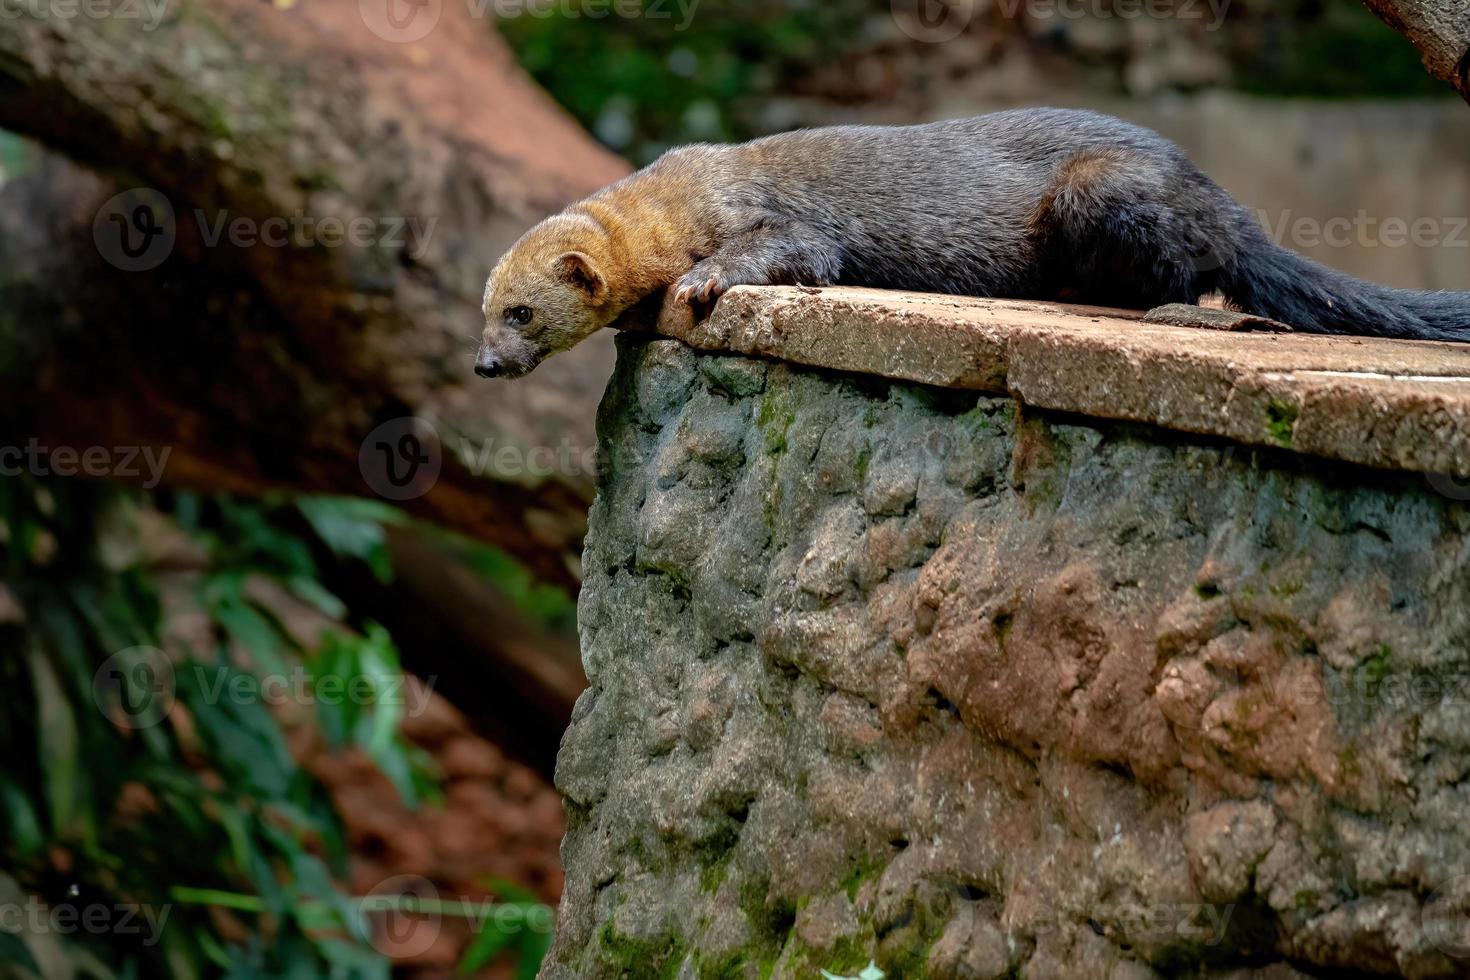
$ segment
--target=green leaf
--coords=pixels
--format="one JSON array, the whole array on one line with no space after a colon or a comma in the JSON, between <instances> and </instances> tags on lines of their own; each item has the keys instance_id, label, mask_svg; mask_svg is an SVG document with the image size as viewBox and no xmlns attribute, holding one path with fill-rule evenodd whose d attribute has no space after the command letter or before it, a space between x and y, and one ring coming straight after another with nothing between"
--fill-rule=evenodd
<instances>
[{"instance_id":1,"label":"green leaf","mask_svg":"<svg viewBox=\"0 0 1470 980\"><path fill-rule=\"evenodd\" d=\"M37 747L53 835L64 838L72 831L79 816L80 742L75 714L51 663L39 643L32 642L26 652L37 702L38 720Z\"/></svg>"},{"instance_id":2,"label":"green leaf","mask_svg":"<svg viewBox=\"0 0 1470 980\"><path fill-rule=\"evenodd\" d=\"M225 601L216 605L212 611L215 619L231 638L244 647L251 655L260 671L284 677L289 671L283 653L287 642L272 622L250 603L243 601Z\"/></svg>"},{"instance_id":3,"label":"green leaf","mask_svg":"<svg viewBox=\"0 0 1470 980\"><path fill-rule=\"evenodd\" d=\"M229 542L233 553L229 558L236 563L250 566L258 570L270 570L279 575L316 575L316 570L308 546L290 532L273 524L270 519L268 507L221 497L217 500L221 515L227 526L221 530L221 539Z\"/></svg>"},{"instance_id":4,"label":"green leaf","mask_svg":"<svg viewBox=\"0 0 1470 980\"><path fill-rule=\"evenodd\" d=\"M393 578L384 525L404 524L405 516L396 509L381 503L353 498L313 497L299 500L296 505L319 538L337 555L360 559L368 564L380 582L388 583Z\"/></svg>"},{"instance_id":5,"label":"green leaf","mask_svg":"<svg viewBox=\"0 0 1470 980\"><path fill-rule=\"evenodd\" d=\"M513 903L532 905L541 905L540 899L534 892L508 879L498 876L493 876L485 880L486 887L502 900Z\"/></svg>"},{"instance_id":6,"label":"green leaf","mask_svg":"<svg viewBox=\"0 0 1470 980\"><path fill-rule=\"evenodd\" d=\"M224 830L230 845L230 852L236 867L242 873L248 872L251 862L252 845L249 836L246 815L236 806L226 803L219 803L216 815L219 825Z\"/></svg>"},{"instance_id":7,"label":"green leaf","mask_svg":"<svg viewBox=\"0 0 1470 980\"><path fill-rule=\"evenodd\" d=\"M180 490L175 492L172 510L172 515L176 523L183 529L187 531L197 531L200 526L200 519L202 504L198 494L192 491Z\"/></svg>"},{"instance_id":8,"label":"green leaf","mask_svg":"<svg viewBox=\"0 0 1470 980\"><path fill-rule=\"evenodd\" d=\"M352 635L333 632L325 635L319 652L309 663L309 672L318 684L317 715L330 744L335 748L343 748L356 736L360 717L366 708L351 697L345 696L346 686L361 673L359 651L360 641ZM326 697L326 680L340 681L343 697Z\"/></svg>"},{"instance_id":9,"label":"green leaf","mask_svg":"<svg viewBox=\"0 0 1470 980\"><path fill-rule=\"evenodd\" d=\"M396 650L387 631L377 623L368 623L360 656L362 673L372 681L375 694L373 709L373 723L367 746L369 752L376 757L392 748L405 708L403 693L403 679ZM384 691L391 692L391 697L383 697Z\"/></svg>"},{"instance_id":10,"label":"green leaf","mask_svg":"<svg viewBox=\"0 0 1470 980\"><path fill-rule=\"evenodd\" d=\"M549 951L552 940L551 934L532 931L526 931L524 939L519 948L519 958L516 971L516 980L536 980L546 955Z\"/></svg>"},{"instance_id":11,"label":"green leaf","mask_svg":"<svg viewBox=\"0 0 1470 980\"><path fill-rule=\"evenodd\" d=\"M486 887L504 901L500 904L520 906L522 926L513 931L504 931L494 927L494 916L486 916L482 922L483 931L478 934L467 950L459 966L460 973L468 973L481 967L502 950L513 946L517 951L517 977L533 980L550 945L551 935L530 929L527 924L534 909L550 912L533 892L503 877L493 877L486 880Z\"/></svg>"},{"instance_id":12,"label":"green leaf","mask_svg":"<svg viewBox=\"0 0 1470 980\"><path fill-rule=\"evenodd\" d=\"M10 841L19 857L26 858L33 856L43 848L45 840L36 812L30 800L15 782L5 775L0 774L0 812L8 815L8 828Z\"/></svg>"},{"instance_id":13,"label":"green leaf","mask_svg":"<svg viewBox=\"0 0 1470 980\"><path fill-rule=\"evenodd\" d=\"M82 626L65 597L50 595L40 605L37 618L44 628L40 631L47 639L49 652L56 654L60 661L56 676L74 678L80 687L82 680L89 686L96 666L88 649ZM119 646L109 642L109 637L100 637L103 650L116 650ZM88 590L83 582L73 585L73 591L85 594Z\"/></svg>"},{"instance_id":14,"label":"green leaf","mask_svg":"<svg viewBox=\"0 0 1470 980\"><path fill-rule=\"evenodd\" d=\"M334 976L349 976L359 980L388 980L390 973L390 963L386 957L367 946L347 943L339 940L323 939L316 942L317 948L327 962L342 968L347 972L334 971Z\"/></svg>"},{"instance_id":15,"label":"green leaf","mask_svg":"<svg viewBox=\"0 0 1470 980\"><path fill-rule=\"evenodd\" d=\"M137 973L130 960L125 974L121 976L92 952L73 943L68 945L67 954L70 964L74 968L76 977L94 980L123 980Z\"/></svg>"},{"instance_id":16,"label":"green leaf","mask_svg":"<svg viewBox=\"0 0 1470 980\"><path fill-rule=\"evenodd\" d=\"M162 935L162 957L166 965L167 976L172 980L201 980L201 975L214 975L200 957L208 957L197 940L203 930L194 929L183 923L177 923L171 928L165 928ZM120 980L141 980L136 961L130 959ZM150 964L149 971L150 978L156 970Z\"/></svg>"},{"instance_id":17,"label":"green leaf","mask_svg":"<svg viewBox=\"0 0 1470 980\"><path fill-rule=\"evenodd\" d=\"M334 620L343 620L346 616L349 610L344 602L329 591L316 579L305 576L296 576L289 579L286 584L293 595L315 608L324 615Z\"/></svg>"},{"instance_id":18,"label":"green leaf","mask_svg":"<svg viewBox=\"0 0 1470 980\"><path fill-rule=\"evenodd\" d=\"M413 768L408 755L396 746L389 750L376 753L371 755L376 765L383 774L395 787L407 807L415 810L419 805L419 796Z\"/></svg>"},{"instance_id":19,"label":"green leaf","mask_svg":"<svg viewBox=\"0 0 1470 980\"><path fill-rule=\"evenodd\" d=\"M12 964L29 971L37 977L41 977L41 969L33 954L21 936L0 929L0 964Z\"/></svg>"},{"instance_id":20,"label":"green leaf","mask_svg":"<svg viewBox=\"0 0 1470 980\"><path fill-rule=\"evenodd\" d=\"M441 537L455 548L464 562L472 567L483 577L494 583L525 615L545 628L554 631L567 631L575 628L576 618L575 601L564 590L539 582L529 570L508 554L493 547L447 535Z\"/></svg>"},{"instance_id":21,"label":"green leaf","mask_svg":"<svg viewBox=\"0 0 1470 980\"><path fill-rule=\"evenodd\" d=\"M470 974L489 963L495 956L522 938L521 931L503 930L496 925L492 916L487 916L479 931L465 951L458 966L458 973L463 974Z\"/></svg>"},{"instance_id":22,"label":"green leaf","mask_svg":"<svg viewBox=\"0 0 1470 980\"><path fill-rule=\"evenodd\" d=\"M267 801L287 798L296 774L300 771L291 756L279 723L259 698L258 681L251 675L236 670L221 662L212 668L181 670L178 675L178 695L187 706L210 750L211 759L224 777L239 790L258 793ZM237 700L232 694L238 686L251 695Z\"/></svg>"}]
</instances>

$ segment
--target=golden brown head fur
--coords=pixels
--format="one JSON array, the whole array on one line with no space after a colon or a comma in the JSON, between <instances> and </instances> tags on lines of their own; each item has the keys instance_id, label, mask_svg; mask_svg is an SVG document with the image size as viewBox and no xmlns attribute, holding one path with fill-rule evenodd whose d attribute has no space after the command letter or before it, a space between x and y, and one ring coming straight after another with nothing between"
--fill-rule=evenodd
<instances>
[{"instance_id":1,"label":"golden brown head fur","mask_svg":"<svg viewBox=\"0 0 1470 980\"><path fill-rule=\"evenodd\" d=\"M667 286L691 267L694 253L706 253L716 243L702 202L718 184L718 149L687 147L671 151L653 164L534 226L502 257L489 278L482 306L486 324L475 371L483 376L519 377L550 355L568 349L614 320L639 300ZM508 315L522 306L531 311L531 321L521 326Z\"/></svg>"},{"instance_id":2,"label":"golden brown head fur","mask_svg":"<svg viewBox=\"0 0 1470 980\"><path fill-rule=\"evenodd\" d=\"M568 349L613 320L623 309L609 283L615 279L607 232L596 220L585 214L563 213L546 219L529 230L498 262L487 282L482 309L486 322L476 373L512 378L526 374L550 354ZM529 322L519 323L516 314L524 315L530 312Z\"/></svg>"}]
</instances>

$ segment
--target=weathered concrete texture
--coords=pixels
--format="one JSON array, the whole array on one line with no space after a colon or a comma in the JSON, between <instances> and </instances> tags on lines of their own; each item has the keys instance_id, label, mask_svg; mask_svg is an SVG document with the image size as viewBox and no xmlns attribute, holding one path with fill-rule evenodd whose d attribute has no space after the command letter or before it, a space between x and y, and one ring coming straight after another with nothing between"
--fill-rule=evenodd
<instances>
[{"instance_id":1,"label":"weathered concrete texture","mask_svg":"<svg viewBox=\"0 0 1470 980\"><path fill-rule=\"evenodd\" d=\"M569 813L564 906L544 978L853 976L873 957L890 978L1244 978L1363 975L1462 976L1470 964L1470 831L1470 511L1414 475L1393 475L1143 427L1037 412L1010 399L695 352L677 342L627 334L599 421L605 469L587 543L580 621L588 678L557 767ZM1303 367L1331 367L1329 347Z\"/></svg>"},{"instance_id":2,"label":"weathered concrete texture","mask_svg":"<svg viewBox=\"0 0 1470 980\"><path fill-rule=\"evenodd\" d=\"M1143 322L1126 312L1034 302L988 300L847 288L739 287L722 298L709 319L695 324L683 305L666 305L657 329L697 347L760 355L800 363L953 387L1008 393L1034 407L1140 422L1374 466L1470 477L1470 345L1196 329Z\"/></svg>"}]
</instances>

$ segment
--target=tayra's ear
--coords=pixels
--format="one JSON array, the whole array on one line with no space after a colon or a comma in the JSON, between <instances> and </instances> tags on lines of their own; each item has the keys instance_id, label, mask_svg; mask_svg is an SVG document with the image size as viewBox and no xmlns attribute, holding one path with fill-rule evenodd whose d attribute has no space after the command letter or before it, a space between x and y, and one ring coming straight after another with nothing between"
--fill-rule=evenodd
<instances>
[{"instance_id":1,"label":"tayra's ear","mask_svg":"<svg viewBox=\"0 0 1470 980\"><path fill-rule=\"evenodd\" d=\"M606 288L605 280L595 267L591 258L582 252L572 251L558 256L554 263L555 272L565 281L585 292L591 299L600 299L605 294Z\"/></svg>"}]
</instances>

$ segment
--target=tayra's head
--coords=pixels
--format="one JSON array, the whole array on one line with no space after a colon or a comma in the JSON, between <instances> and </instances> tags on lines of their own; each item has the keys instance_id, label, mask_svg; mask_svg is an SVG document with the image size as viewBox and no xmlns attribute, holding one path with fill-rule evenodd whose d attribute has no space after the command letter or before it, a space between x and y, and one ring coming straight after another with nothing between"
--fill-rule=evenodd
<instances>
[{"instance_id":1,"label":"tayra's head","mask_svg":"<svg viewBox=\"0 0 1470 980\"><path fill-rule=\"evenodd\" d=\"M607 276L605 234L597 223L584 215L562 214L546 219L529 230L499 261L488 279L483 302L485 325L474 371L481 377L517 378L533 370L544 358L572 347L613 320L621 310L614 304Z\"/></svg>"}]
</instances>

